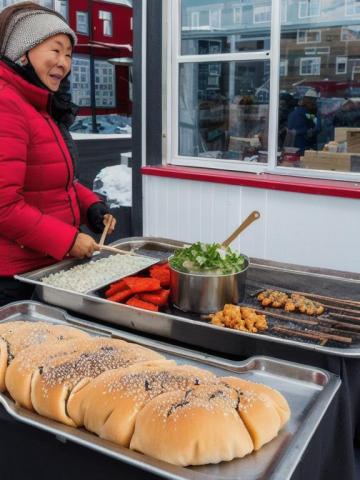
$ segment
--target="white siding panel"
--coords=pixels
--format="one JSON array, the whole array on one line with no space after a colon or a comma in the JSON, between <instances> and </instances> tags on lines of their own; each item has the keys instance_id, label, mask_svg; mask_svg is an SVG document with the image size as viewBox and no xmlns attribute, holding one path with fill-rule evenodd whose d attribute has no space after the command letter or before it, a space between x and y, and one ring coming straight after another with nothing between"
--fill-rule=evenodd
<instances>
[{"instance_id":1,"label":"white siding panel","mask_svg":"<svg viewBox=\"0 0 360 480\"><path fill-rule=\"evenodd\" d=\"M232 245L249 256L272 260L310 266L360 272L360 205L359 200L252 188L151 176L144 176L144 235L172 238L190 242L201 240L207 242L225 240L251 211L258 210L262 217L252 224Z\"/></svg>"}]
</instances>

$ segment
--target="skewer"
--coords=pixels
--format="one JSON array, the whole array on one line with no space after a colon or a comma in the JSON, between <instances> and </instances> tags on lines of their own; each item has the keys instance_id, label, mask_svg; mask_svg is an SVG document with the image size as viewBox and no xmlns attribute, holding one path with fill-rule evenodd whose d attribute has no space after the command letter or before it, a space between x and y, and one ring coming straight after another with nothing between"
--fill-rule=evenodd
<instances>
[{"instance_id":1,"label":"skewer","mask_svg":"<svg viewBox=\"0 0 360 480\"><path fill-rule=\"evenodd\" d=\"M351 330L360 331L360 325L352 324L350 323L340 322L334 319L335 320L333 320L329 318L318 317L318 321L319 320L321 324L330 324L334 326L331 328L336 328L336 326L342 327L342 328Z\"/></svg>"},{"instance_id":2,"label":"skewer","mask_svg":"<svg viewBox=\"0 0 360 480\"><path fill-rule=\"evenodd\" d=\"M255 313L273 317L274 317L280 320L284 320L296 323L299 323L309 325L314 325L312 326L318 325L318 321L316 320L310 320L300 319L276 313L270 312L266 310L261 310L255 309Z\"/></svg>"},{"instance_id":3,"label":"skewer","mask_svg":"<svg viewBox=\"0 0 360 480\"><path fill-rule=\"evenodd\" d=\"M134 252L120 249L116 247L113 247L105 245L100 245L100 244L98 245L101 251L107 251L113 253L128 255L136 255Z\"/></svg>"},{"instance_id":4,"label":"skewer","mask_svg":"<svg viewBox=\"0 0 360 480\"><path fill-rule=\"evenodd\" d=\"M357 317L359 321L360 320L360 310L356 310L339 307L331 305L328 305L323 303L324 307L325 307L329 310L333 310L337 311L346 312L351 314L352 313L359 316Z\"/></svg>"},{"instance_id":5,"label":"skewer","mask_svg":"<svg viewBox=\"0 0 360 480\"><path fill-rule=\"evenodd\" d=\"M355 317L347 315L340 314L334 313L331 312L330 315L335 318L338 318L346 320L350 320L354 322L360 322L360 317Z\"/></svg>"},{"instance_id":6,"label":"skewer","mask_svg":"<svg viewBox=\"0 0 360 480\"><path fill-rule=\"evenodd\" d=\"M292 293L300 294L301 295L305 296L310 299L312 298L320 300L333 302L358 307L360 308L360 302L345 299L341 299L330 297L323 296L304 292L300 292L294 291Z\"/></svg>"},{"instance_id":7,"label":"skewer","mask_svg":"<svg viewBox=\"0 0 360 480\"><path fill-rule=\"evenodd\" d=\"M320 340L327 339L349 344L352 343L352 338L335 335L324 333L319 333L312 331L311 332L307 331L306 332L290 328L280 327L274 327L271 329L280 333L290 334L291 335L302 336L308 338Z\"/></svg>"}]
</instances>

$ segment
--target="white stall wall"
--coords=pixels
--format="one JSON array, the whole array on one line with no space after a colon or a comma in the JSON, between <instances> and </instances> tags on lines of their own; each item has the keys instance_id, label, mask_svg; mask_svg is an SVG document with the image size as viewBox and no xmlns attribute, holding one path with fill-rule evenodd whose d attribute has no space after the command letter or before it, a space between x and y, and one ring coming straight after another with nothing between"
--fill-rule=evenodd
<instances>
[{"instance_id":1,"label":"white stall wall","mask_svg":"<svg viewBox=\"0 0 360 480\"><path fill-rule=\"evenodd\" d=\"M247 255L263 259L309 266L341 270L360 273L360 202L354 199L286 192L187 180L183 180L145 175L143 179L144 195L144 235L171 238L189 242L202 241L207 242L224 240L252 210L258 210L262 217L253 224L231 245Z\"/></svg>"}]
</instances>

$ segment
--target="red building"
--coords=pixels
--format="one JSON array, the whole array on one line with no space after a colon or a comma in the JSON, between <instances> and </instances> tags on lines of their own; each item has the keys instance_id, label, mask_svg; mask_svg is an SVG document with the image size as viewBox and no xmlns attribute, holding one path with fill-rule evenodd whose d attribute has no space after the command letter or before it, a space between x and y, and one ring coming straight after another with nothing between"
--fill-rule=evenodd
<instances>
[{"instance_id":1,"label":"red building","mask_svg":"<svg viewBox=\"0 0 360 480\"><path fill-rule=\"evenodd\" d=\"M73 101L81 107L80 115L91 115L90 66L90 54L95 58L95 73L96 115L115 114L130 115L132 110L131 91L131 66L125 66L120 63L132 57L133 32L132 27L132 2L128 0L73 0L66 2L62 0L54 2L56 9L66 14L69 24L78 35L78 44L75 49L72 71L72 91Z\"/></svg>"}]
</instances>

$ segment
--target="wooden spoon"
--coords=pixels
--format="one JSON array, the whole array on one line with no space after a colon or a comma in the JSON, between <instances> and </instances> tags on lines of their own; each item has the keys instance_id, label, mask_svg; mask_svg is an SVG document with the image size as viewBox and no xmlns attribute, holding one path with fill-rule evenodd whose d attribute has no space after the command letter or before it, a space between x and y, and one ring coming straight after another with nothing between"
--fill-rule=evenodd
<instances>
[{"instance_id":1,"label":"wooden spoon","mask_svg":"<svg viewBox=\"0 0 360 480\"><path fill-rule=\"evenodd\" d=\"M228 247L248 226L256 220L260 218L260 213L257 211L253 211L241 224L222 244L223 247Z\"/></svg>"}]
</instances>

